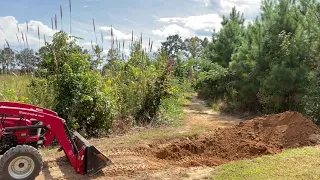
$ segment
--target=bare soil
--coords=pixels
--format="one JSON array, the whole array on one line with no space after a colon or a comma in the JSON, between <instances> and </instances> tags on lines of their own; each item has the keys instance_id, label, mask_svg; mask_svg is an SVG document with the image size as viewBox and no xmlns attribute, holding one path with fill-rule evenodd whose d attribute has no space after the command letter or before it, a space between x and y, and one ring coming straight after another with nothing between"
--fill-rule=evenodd
<instances>
[{"instance_id":1,"label":"bare soil","mask_svg":"<svg viewBox=\"0 0 320 180\"><path fill-rule=\"evenodd\" d=\"M184 121L184 125L180 127L167 129L163 127L162 131L167 131L173 134L172 138L153 138L146 140L135 140L134 143L130 143L130 137L136 136L136 133L146 133L150 132L150 136L155 132L151 129L143 129L139 131L134 131L124 136L94 140L90 141L113 161L113 165L107 167L100 173L92 177L78 175L65 157L63 153L56 153L56 149L48 150L43 151L45 162L45 166L41 174L36 180L49 179L205 179L209 177L211 172L214 167L232 161L243 159L252 158L267 154L273 154L281 152L283 149L314 145L318 143L320 139L320 131L318 127L299 113L295 112L288 112L256 118L248 121L243 121L234 117L222 115L206 107L204 103L196 98L193 98L190 105L185 108L187 115ZM174 135L193 131L200 128L203 132L177 138Z\"/></svg>"},{"instance_id":2,"label":"bare soil","mask_svg":"<svg viewBox=\"0 0 320 180\"><path fill-rule=\"evenodd\" d=\"M220 129L211 134L201 135L185 140L179 140L172 142L167 146L159 148L156 152L156 157L168 160L173 164L184 166L196 166L200 165L215 166L231 161L248 158L253 158L257 156L279 153L284 149L292 148L296 148L304 146L314 145L318 141L309 138L315 137L320 134L319 128L311 121L303 117L300 113L294 112L287 112L279 114L273 115L266 116L268 117L258 118L244 122L230 128Z\"/></svg>"}]
</instances>

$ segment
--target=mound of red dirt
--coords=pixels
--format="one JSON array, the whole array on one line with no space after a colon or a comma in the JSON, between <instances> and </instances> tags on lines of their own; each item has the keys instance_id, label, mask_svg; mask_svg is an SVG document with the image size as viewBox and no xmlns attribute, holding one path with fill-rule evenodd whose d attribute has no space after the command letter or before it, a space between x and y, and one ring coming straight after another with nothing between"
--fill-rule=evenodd
<instances>
[{"instance_id":1,"label":"mound of red dirt","mask_svg":"<svg viewBox=\"0 0 320 180\"><path fill-rule=\"evenodd\" d=\"M281 152L283 149L314 145L320 140L320 129L311 121L298 112L286 112L284 113L266 116L243 122L236 126L230 128L220 129L212 134L199 136L184 140L175 141L164 147L159 147L156 153L156 157L160 159L165 159L184 166L207 165L219 165L230 161L254 157L269 154L273 154Z\"/></svg>"}]
</instances>

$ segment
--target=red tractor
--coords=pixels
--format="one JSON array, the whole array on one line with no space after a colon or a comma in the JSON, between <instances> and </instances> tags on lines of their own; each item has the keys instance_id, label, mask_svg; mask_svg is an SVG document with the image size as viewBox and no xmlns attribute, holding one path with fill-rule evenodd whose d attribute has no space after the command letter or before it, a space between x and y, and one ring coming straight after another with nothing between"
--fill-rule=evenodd
<instances>
[{"instance_id":1,"label":"red tractor","mask_svg":"<svg viewBox=\"0 0 320 180\"><path fill-rule=\"evenodd\" d=\"M53 141L55 137L60 144L61 147L77 173L84 174L93 175L112 163L108 158L93 146L77 132L70 133L65 120L58 117L57 113L47 109L27 104L8 102L0 102L0 153L2 155L0 162L0 180L26 180L35 179L39 174L43 165L43 161L41 155L38 150L39 147L48 147Z\"/></svg>"}]
</instances>

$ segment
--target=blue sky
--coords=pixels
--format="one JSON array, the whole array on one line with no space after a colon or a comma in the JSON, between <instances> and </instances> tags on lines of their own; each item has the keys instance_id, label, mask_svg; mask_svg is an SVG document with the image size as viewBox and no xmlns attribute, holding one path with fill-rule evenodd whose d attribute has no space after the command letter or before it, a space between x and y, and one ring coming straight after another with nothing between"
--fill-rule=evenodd
<instances>
[{"instance_id":1,"label":"blue sky","mask_svg":"<svg viewBox=\"0 0 320 180\"><path fill-rule=\"evenodd\" d=\"M98 43L101 44L100 31L104 36L104 48L110 47L110 26L114 26L114 34L122 41L131 39L131 30L138 37L142 32L146 45L149 38L154 41L155 48L159 47L161 42L169 35L178 33L183 37L201 36L201 38L210 37L213 29L219 30L222 15L228 14L233 6L236 6L240 11L244 12L245 16L248 20L252 20L258 15L260 6L260 0L115 0L72 0L72 35L79 36L85 39L79 43L85 48L89 48L91 40L95 41L92 24L92 20L94 17L98 35ZM5 43L6 38L13 47L18 48L22 46L17 39L17 23L22 32L27 35L30 47L37 49L38 45L37 29L39 25L41 39L45 33L47 40L50 40L49 36L56 32L51 29L51 18L57 13L58 19L58 29L61 29L60 12L60 5L62 5L63 11L63 29L68 32L70 27L69 18L69 0L1 0L0 15L0 45ZM27 21L29 25L29 32L27 33L26 26ZM21 33L18 36L21 42L22 37Z\"/></svg>"}]
</instances>

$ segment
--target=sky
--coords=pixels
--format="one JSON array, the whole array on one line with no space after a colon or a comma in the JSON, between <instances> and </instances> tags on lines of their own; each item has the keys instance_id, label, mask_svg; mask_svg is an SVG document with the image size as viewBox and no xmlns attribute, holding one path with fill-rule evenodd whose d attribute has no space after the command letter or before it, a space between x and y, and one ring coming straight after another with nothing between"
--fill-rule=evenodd
<instances>
[{"instance_id":1,"label":"sky","mask_svg":"<svg viewBox=\"0 0 320 180\"><path fill-rule=\"evenodd\" d=\"M120 42L125 41L125 49L127 49L131 40L131 32L133 31L135 38L140 37L142 32L143 38L143 44L147 45L150 38L154 43L153 51L160 47L162 42L170 35L178 34L184 38L198 36L201 38L207 37L211 39L212 30L220 31L222 15L228 15L234 5L239 11L243 12L247 21L251 21L259 14L260 8L261 0L72 0L72 18L71 22L72 28L71 35L84 38L78 43L85 48L91 48L91 40L95 43L95 37L93 30L92 19L94 19L96 28L97 38L97 43L102 45L101 32L104 40L103 43L104 50L110 48L110 30L112 25L114 30L114 34ZM58 28L63 30L70 34L70 23L69 0L0 0L1 4L0 9L0 45L6 45L6 39L11 47L18 50L23 47L22 39L27 37L29 47L39 49L38 30L38 26L41 38L40 46L44 45L44 34L46 38L49 42L51 38L56 31L51 28L51 18L54 18L56 13L58 21ZM60 4L62 7L62 22L60 18ZM19 28L18 32L17 24Z\"/></svg>"}]
</instances>

